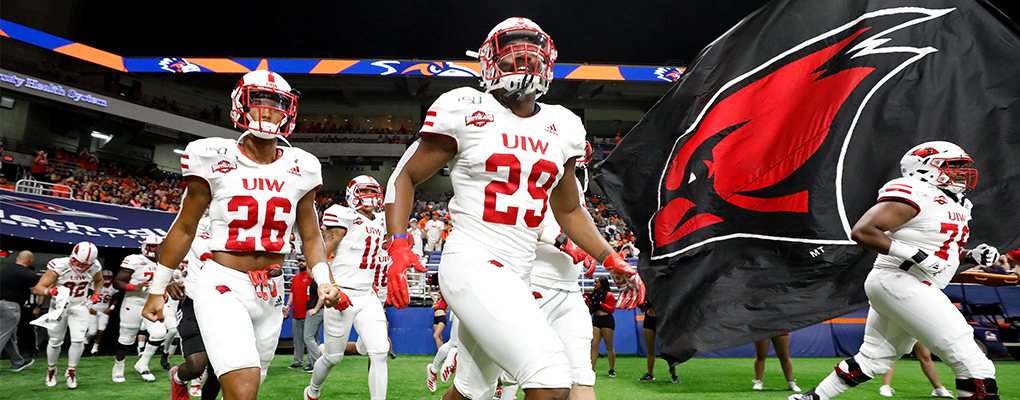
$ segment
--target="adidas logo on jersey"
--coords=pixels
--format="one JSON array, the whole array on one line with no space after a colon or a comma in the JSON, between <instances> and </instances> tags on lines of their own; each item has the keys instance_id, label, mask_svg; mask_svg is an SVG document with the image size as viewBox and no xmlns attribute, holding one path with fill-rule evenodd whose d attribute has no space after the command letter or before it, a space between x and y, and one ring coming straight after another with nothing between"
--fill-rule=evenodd
<instances>
[{"instance_id":1,"label":"adidas logo on jersey","mask_svg":"<svg viewBox=\"0 0 1020 400\"><path fill-rule=\"evenodd\" d=\"M558 132L557 132L554 124L552 124L546 128L545 129L546 132L549 133L553 134L558 136Z\"/></svg>"},{"instance_id":2,"label":"adidas logo on jersey","mask_svg":"<svg viewBox=\"0 0 1020 400\"><path fill-rule=\"evenodd\" d=\"M481 127L488 123L494 121L493 115L486 113L482 111L477 111L469 116L465 116L465 126L469 125L473 125L477 127Z\"/></svg>"},{"instance_id":3,"label":"adidas logo on jersey","mask_svg":"<svg viewBox=\"0 0 1020 400\"><path fill-rule=\"evenodd\" d=\"M301 175L299 168L299 166L294 166L293 168L288 171L288 172L297 176L300 177Z\"/></svg>"}]
</instances>

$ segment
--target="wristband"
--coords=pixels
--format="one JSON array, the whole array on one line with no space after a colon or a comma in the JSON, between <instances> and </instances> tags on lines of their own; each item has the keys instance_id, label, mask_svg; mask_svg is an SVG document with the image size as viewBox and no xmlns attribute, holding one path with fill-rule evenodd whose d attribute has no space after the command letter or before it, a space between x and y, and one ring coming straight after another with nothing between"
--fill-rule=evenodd
<instances>
[{"instance_id":1,"label":"wristband","mask_svg":"<svg viewBox=\"0 0 1020 400\"><path fill-rule=\"evenodd\" d=\"M889 247L887 254L891 256L897 257L906 260L915 261L915 263L920 262L912 259L916 256L920 250L916 247L904 244L904 243L894 240L892 240Z\"/></svg>"},{"instance_id":2,"label":"wristband","mask_svg":"<svg viewBox=\"0 0 1020 400\"><path fill-rule=\"evenodd\" d=\"M311 268L312 276L315 281L319 286L324 284L329 285L333 284L330 280L330 271L328 265L324 262L320 262Z\"/></svg>"},{"instance_id":3,"label":"wristband","mask_svg":"<svg viewBox=\"0 0 1020 400\"><path fill-rule=\"evenodd\" d=\"M149 295L165 295L166 287L170 282L172 278L174 270L159 263L155 270L155 272L149 287L148 288Z\"/></svg>"},{"instance_id":4,"label":"wristband","mask_svg":"<svg viewBox=\"0 0 1020 400\"><path fill-rule=\"evenodd\" d=\"M558 230L554 229L549 229L552 227L545 226L539 238L540 242L555 246L557 243L557 238L561 234Z\"/></svg>"},{"instance_id":5,"label":"wristband","mask_svg":"<svg viewBox=\"0 0 1020 400\"><path fill-rule=\"evenodd\" d=\"M406 234L396 234L390 236L390 240L394 239L395 238L407 239L407 238Z\"/></svg>"},{"instance_id":6,"label":"wristband","mask_svg":"<svg viewBox=\"0 0 1020 400\"><path fill-rule=\"evenodd\" d=\"M134 291L134 290L136 286L137 285L133 284L128 283L125 288L127 292L128 291Z\"/></svg>"}]
</instances>

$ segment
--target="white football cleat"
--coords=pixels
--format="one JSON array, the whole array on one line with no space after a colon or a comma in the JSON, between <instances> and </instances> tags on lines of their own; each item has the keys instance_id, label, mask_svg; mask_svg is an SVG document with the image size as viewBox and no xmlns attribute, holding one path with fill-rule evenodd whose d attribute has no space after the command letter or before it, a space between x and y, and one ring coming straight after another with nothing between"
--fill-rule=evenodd
<instances>
[{"instance_id":1,"label":"white football cleat","mask_svg":"<svg viewBox=\"0 0 1020 400\"><path fill-rule=\"evenodd\" d=\"M895 392L895 390L888 385L884 385L880 387L879 392L880 395L886 397L893 397Z\"/></svg>"},{"instance_id":2,"label":"white football cleat","mask_svg":"<svg viewBox=\"0 0 1020 400\"><path fill-rule=\"evenodd\" d=\"M122 383L126 381L124 373L125 369L124 362L123 360L121 361L115 361L115 363L112 372L112 381L116 383Z\"/></svg>"},{"instance_id":3,"label":"white football cleat","mask_svg":"<svg viewBox=\"0 0 1020 400\"><path fill-rule=\"evenodd\" d=\"M440 373L440 378L443 383L447 383L451 375L457 370L457 352L456 348L452 350L450 355L445 359L442 367Z\"/></svg>"},{"instance_id":4,"label":"white football cleat","mask_svg":"<svg viewBox=\"0 0 1020 400\"><path fill-rule=\"evenodd\" d=\"M154 375L147 369L139 369L137 363L134 369L135 369L135 371L141 375L142 379L148 382L154 382L156 379Z\"/></svg>"},{"instance_id":5,"label":"white football cleat","mask_svg":"<svg viewBox=\"0 0 1020 400\"><path fill-rule=\"evenodd\" d=\"M752 389L755 390L763 390L763 382L764 381L755 379L755 380L751 381L753 382L753 386Z\"/></svg>"},{"instance_id":6,"label":"white football cleat","mask_svg":"<svg viewBox=\"0 0 1020 400\"><path fill-rule=\"evenodd\" d=\"M438 380L437 373L432 369L432 364L431 362L427 364L426 372L427 374L427 386L431 393L437 391L437 378Z\"/></svg>"},{"instance_id":7,"label":"white football cleat","mask_svg":"<svg viewBox=\"0 0 1020 400\"><path fill-rule=\"evenodd\" d=\"M50 387L55 386L56 384L56 380L55 376L57 369L55 368L48 368L47 373L47 375L45 381L45 386Z\"/></svg>"},{"instance_id":8,"label":"white football cleat","mask_svg":"<svg viewBox=\"0 0 1020 400\"><path fill-rule=\"evenodd\" d=\"M200 383L198 383L198 380L192 380L189 387L189 395L193 397L201 397L202 395L202 387Z\"/></svg>"},{"instance_id":9,"label":"white football cleat","mask_svg":"<svg viewBox=\"0 0 1020 400\"><path fill-rule=\"evenodd\" d=\"M65 371L66 384L69 389L75 389L77 386L77 382L76 373L75 369L70 369L70 368Z\"/></svg>"},{"instance_id":10,"label":"white football cleat","mask_svg":"<svg viewBox=\"0 0 1020 400\"><path fill-rule=\"evenodd\" d=\"M930 396L934 397L949 398L954 398L954 395L944 387L941 387L934 389Z\"/></svg>"},{"instance_id":11,"label":"white football cleat","mask_svg":"<svg viewBox=\"0 0 1020 400\"><path fill-rule=\"evenodd\" d=\"M319 400L319 396L313 397L310 395L311 388L310 384L308 387L307 385L303 392L303 396L304 400Z\"/></svg>"},{"instance_id":12,"label":"white football cleat","mask_svg":"<svg viewBox=\"0 0 1020 400\"><path fill-rule=\"evenodd\" d=\"M802 390L796 383L795 381L789 381L788 384L788 389L793 391L796 392L801 392Z\"/></svg>"}]
</instances>

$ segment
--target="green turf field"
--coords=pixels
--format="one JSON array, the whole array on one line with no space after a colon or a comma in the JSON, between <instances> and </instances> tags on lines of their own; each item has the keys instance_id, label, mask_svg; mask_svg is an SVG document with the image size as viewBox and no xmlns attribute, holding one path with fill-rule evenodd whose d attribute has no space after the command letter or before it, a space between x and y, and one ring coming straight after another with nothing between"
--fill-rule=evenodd
<instances>
[{"instance_id":1,"label":"green turf field","mask_svg":"<svg viewBox=\"0 0 1020 400\"><path fill-rule=\"evenodd\" d=\"M619 356L616 363L617 378L606 377L608 363L605 358L600 359L597 367L598 379L595 388L598 399L785 399L791 392L787 391L778 360L769 358L764 381L766 390L759 392L751 390L753 372L751 359L693 359L677 368L682 383L671 384L666 363L660 360L656 366L656 381L637 381L645 371L645 359L633 356ZM84 357L78 369L79 387L69 391L61 378L56 387L44 387L45 359L37 359L37 363L19 373L11 372L7 361L0 364L0 399L27 399L36 400L59 399L167 399L169 391L167 373L159 369L158 358L152 361L158 380L153 383L146 383L130 369L135 357L128 356L127 383L114 384L110 379L113 356ZM389 399L438 399L451 383L441 384L438 393L429 393L425 385L425 366L432 356L399 355L397 359L389 361ZM367 399L367 356L346 356L342 364L333 369L322 392L322 399ZM303 388L308 384L310 374L297 370L287 370L293 356L278 355L271 366L267 380L260 390L260 399L300 399ZM931 387L921 372L916 359L900 360L892 386L897 390L894 399L919 399L930 398ZM793 363L798 384L807 391L829 373L839 358L794 358ZM995 361L1002 399L1020 399L1020 361ZM839 399L883 399L877 392L882 380L876 378L846 393ZM943 363L936 362L943 384L952 390L954 377ZM61 377L67 358L61 358L59 373ZM517 395L523 400L523 391ZM179 355L174 361L181 362Z\"/></svg>"}]
</instances>

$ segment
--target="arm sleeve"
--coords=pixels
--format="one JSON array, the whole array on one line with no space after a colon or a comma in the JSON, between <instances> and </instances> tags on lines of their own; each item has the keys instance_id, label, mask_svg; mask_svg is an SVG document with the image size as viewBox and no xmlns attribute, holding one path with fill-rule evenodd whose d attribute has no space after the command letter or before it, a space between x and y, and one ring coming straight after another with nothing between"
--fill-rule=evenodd
<instances>
[{"instance_id":1,"label":"arm sleeve","mask_svg":"<svg viewBox=\"0 0 1020 400\"><path fill-rule=\"evenodd\" d=\"M878 197L878 202L887 201L898 201L910 205L921 212L921 204L923 204L920 193L917 187L918 182L911 179L902 179L895 179L887 183L879 190Z\"/></svg>"},{"instance_id":2,"label":"arm sleeve","mask_svg":"<svg viewBox=\"0 0 1020 400\"><path fill-rule=\"evenodd\" d=\"M611 314L615 312L615 306L616 302L614 294L612 292L608 292L605 299L601 305L600 303L600 308L604 311Z\"/></svg>"}]
</instances>

